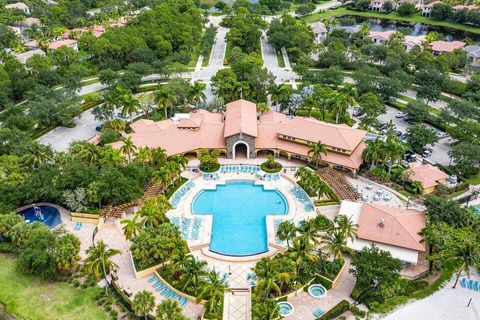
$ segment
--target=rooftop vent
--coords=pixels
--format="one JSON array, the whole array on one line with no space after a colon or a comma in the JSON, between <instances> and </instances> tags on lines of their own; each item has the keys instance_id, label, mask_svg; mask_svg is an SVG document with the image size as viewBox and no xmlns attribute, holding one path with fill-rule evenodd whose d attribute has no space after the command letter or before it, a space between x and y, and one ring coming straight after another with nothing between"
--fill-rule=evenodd
<instances>
[{"instance_id":1,"label":"rooftop vent","mask_svg":"<svg viewBox=\"0 0 480 320\"><path fill-rule=\"evenodd\" d=\"M379 223L378 225L383 228L385 225L385 219L382 218Z\"/></svg>"}]
</instances>

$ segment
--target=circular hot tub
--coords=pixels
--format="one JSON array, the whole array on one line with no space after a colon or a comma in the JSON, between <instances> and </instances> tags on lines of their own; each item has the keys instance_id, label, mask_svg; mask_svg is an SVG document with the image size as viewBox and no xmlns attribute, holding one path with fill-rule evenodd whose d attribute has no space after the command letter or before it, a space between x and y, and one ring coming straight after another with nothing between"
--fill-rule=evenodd
<instances>
[{"instance_id":1,"label":"circular hot tub","mask_svg":"<svg viewBox=\"0 0 480 320\"><path fill-rule=\"evenodd\" d=\"M319 284L313 284L308 288L308 292L310 295L311 296L315 298L321 298L325 296L327 292L327 290L323 285Z\"/></svg>"}]
</instances>

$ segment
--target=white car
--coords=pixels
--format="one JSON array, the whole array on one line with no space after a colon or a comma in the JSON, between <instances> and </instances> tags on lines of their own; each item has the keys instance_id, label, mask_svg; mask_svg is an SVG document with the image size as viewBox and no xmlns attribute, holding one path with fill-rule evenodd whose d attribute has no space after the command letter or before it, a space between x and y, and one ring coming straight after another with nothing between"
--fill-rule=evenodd
<instances>
[{"instance_id":1,"label":"white car","mask_svg":"<svg viewBox=\"0 0 480 320\"><path fill-rule=\"evenodd\" d=\"M396 114L396 118L401 118L405 117L406 114L402 112L397 112Z\"/></svg>"}]
</instances>

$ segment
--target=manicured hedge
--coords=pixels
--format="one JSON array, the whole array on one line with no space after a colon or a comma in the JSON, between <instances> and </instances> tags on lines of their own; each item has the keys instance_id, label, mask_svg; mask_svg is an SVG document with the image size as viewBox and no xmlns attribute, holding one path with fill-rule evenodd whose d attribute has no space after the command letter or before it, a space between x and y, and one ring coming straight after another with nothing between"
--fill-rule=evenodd
<instances>
[{"instance_id":1,"label":"manicured hedge","mask_svg":"<svg viewBox=\"0 0 480 320\"><path fill-rule=\"evenodd\" d=\"M347 300L342 300L336 305L331 309L315 320L326 320L333 319L348 310L349 310L350 304Z\"/></svg>"},{"instance_id":2,"label":"manicured hedge","mask_svg":"<svg viewBox=\"0 0 480 320\"><path fill-rule=\"evenodd\" d=\"M315 280L316 283L320 283L322 285L328 290L332 288L333 283L334 282L322 276L317 276Z\"/></svg>"}]
</instances>

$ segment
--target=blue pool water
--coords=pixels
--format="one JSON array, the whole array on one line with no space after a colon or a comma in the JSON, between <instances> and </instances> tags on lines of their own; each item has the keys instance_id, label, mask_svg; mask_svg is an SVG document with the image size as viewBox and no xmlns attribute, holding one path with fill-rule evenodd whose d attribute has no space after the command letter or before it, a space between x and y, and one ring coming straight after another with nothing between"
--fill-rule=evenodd
<instances>
[{"instance_id":1,"label":"blue pool water","mask_svg":"<svg viewBox=\"0 0 480 320\"><path fill-rule=\"evenodd\" d=\"M480 205L476 205L478 206L474 206L474 209L477 214L480 214Z\"/></svg>"},{"instance_id":2,"label":"blue pool water","mask_svg":"<svg viewBox=\"0 0 480 320\"><path fill-rule=\"evenodd\" d=\"M46 225L50 228L54 228L55 227L62 223L59 212L56 208L49 206L39 206L41 214L36 214L34 207L28 208L19 212L24 218L27 223L38 222L44 223Z\"/></svg>"},{"instance_id":3,"label":"blue pool water","mask_svg":"<svg viewBox=\"0 0 480 320\"><path fill-rule=\"evenodd\" d=\"M264 190L262 186L255 185L252 181L237 180L228 182L224 185L218 185L216 190L204 190L194 199L191 211L195 214L213 214L212 234L210 246L211 251L222 254L236 256L244 256L257 254L268 251L266 228L266 215L285 215L288 210L286 200L280 192L273 190Z\"/></svg>"}]
</instances>

